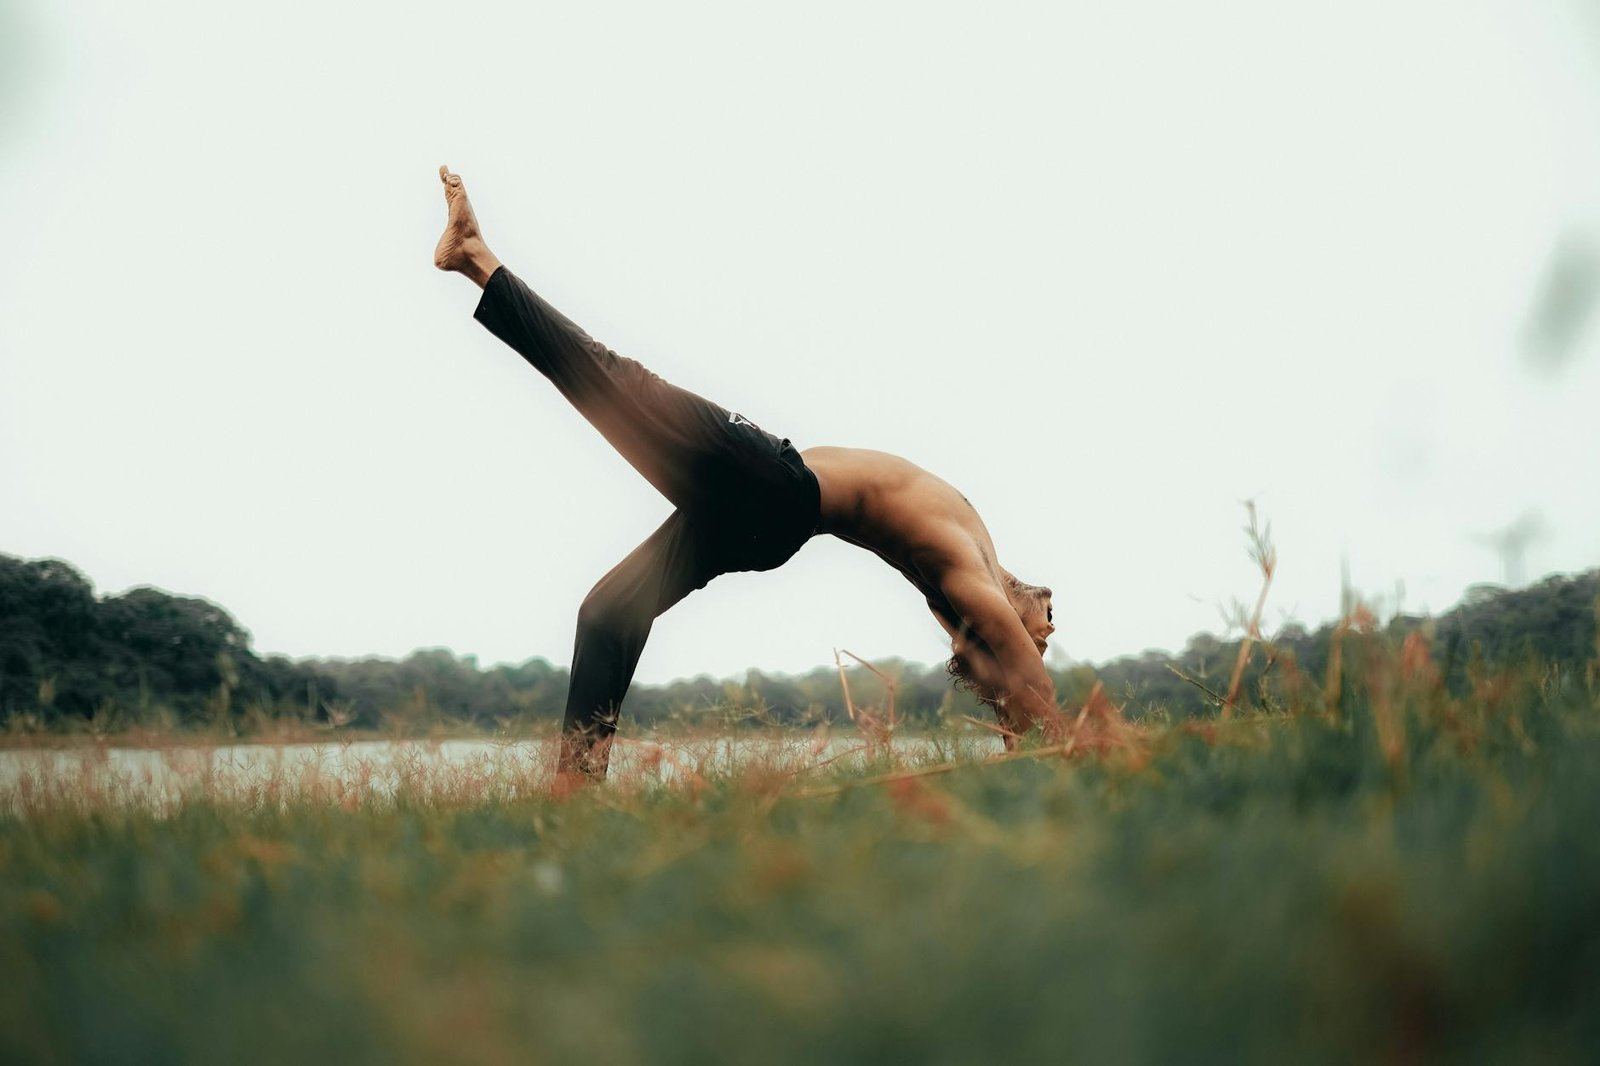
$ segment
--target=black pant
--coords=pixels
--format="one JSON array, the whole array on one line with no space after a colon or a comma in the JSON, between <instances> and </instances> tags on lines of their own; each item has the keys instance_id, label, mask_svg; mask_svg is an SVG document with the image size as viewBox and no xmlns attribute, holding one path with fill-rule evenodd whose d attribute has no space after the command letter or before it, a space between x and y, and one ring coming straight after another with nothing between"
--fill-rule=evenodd
<instances>
[{"instance_id":1,"label":"black pant","mask_svg":"<svg viewBox=\"0 0 1600 1066\"><path fill-rule=\"evenodd\" d=\"M786 562L817 529L821 503L817 481L788 439L773 437L742 416L668 383L633 360L620 357L591 338L502 266L486 284L474 317L546 376L630 464L677 507L670 518L596 584L581 605L563 729L567 753L587 772L602 777L617 716L655 617L723 572L769 570Z\"/></svg>"}]
</instances>

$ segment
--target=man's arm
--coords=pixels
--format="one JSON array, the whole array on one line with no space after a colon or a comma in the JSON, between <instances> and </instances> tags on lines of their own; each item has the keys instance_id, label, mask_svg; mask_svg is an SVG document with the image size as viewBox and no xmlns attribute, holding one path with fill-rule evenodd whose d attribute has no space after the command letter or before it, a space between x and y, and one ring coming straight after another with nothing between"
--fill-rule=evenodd
<instances>
[{"instance_id":1,"label":"man's arm","mask_svg":"<svg viewBox=\"0 0 1600 1066\"><path fill-rule=\"evenodd\" d=\"M1008 599L986 572L960 568L948 574L941 583L941 593L958 616L964 630L956 634L956 650L966 661L981 694L994 700L1005 724L1021 733L1034 724L1045 726L1058 717L1053 684L1035 644Z\"/></svg>"}]
</instances>

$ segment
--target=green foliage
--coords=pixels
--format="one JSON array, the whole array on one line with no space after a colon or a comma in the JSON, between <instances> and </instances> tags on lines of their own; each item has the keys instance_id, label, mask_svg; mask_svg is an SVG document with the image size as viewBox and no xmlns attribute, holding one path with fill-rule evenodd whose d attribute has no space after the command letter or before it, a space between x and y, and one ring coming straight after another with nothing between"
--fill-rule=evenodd
<instances>
[{"instance_id":1,"label":"green foliage","mask_svg":"<svg viewBox=\"0 0 1600 1066\"><path fill-rule=\"evenodd\" d=\"M323 700L340 699L350 706L356 726L425 725L440 721L473 722L490 726L502 721L533 717L556 718L560 715L566 688L567 670L553 668L548 661L538 657L517 665L499 665L481 670L473 656L457 657L446 649L422 649L399 662L374 658L354 661L312 660L303 664Z\"/></svg>"},{"instance_id":2,"label":"green foliage","mask_svg":"<svg viewBox=\"0 0 1600 1066\"><path fill-rule=\"evenodd\" d=\"M196 721L230 709L236 696L274 705L299 684L300 670L286 663L264 664L249 650L249 634L221 607L201 599L173 596L152 588L137 588L120 596L97 599L88 581L71 566L58 560L25 561L0 554L0 716L23 712L79 718L120 713L134 718L155 706L175 712L182 721Z\"/></svg>"},{"instance_id":3,"label":"green foliage","mask_svg":"<svg viewBox=\"0 0 1600 1066\"><path fill-rule=\"evenodd\" d=\"M1467 687L1474 662L1480 670L1534 661L1568 675L1582 678L1589 664L1600 660L1596 621L1600 614L1600 569L1570 576L1553 576L1528 588L1513 590L1477 585L1456 607L1437 618L1398 615L1381 627L1361 626L1395 649L1412 633L1427 637L1431 657L1455 692ZM1107 663L1093 672L1116 701L1126 702L1129 715L1187 718L1215 714L1218 702L1208 691L1225 694L1240 642L1199 633L1176 656L1155 650ZM1285 700L1290 685L1323 686L1330 663L1330 652L1342 627L1336 622L1312 632L1292 623L1257 648L1245 673L1242 691L1258 702L1262 693ZM1069 693L1083 690L1087 677L1081 670L1057 681ZM1346 661L1340 674L1361 669L1362 663Z\"/></svg>"}]
</instances>

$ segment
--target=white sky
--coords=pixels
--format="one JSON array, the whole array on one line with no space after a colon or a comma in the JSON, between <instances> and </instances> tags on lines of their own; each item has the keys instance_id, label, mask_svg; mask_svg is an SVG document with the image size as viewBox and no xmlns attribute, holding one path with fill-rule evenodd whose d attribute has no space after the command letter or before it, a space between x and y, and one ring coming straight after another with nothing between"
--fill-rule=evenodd
<instances>
[{"instance_id":1,"label":"white sky","mask_svg":"<svg viewBox=\"0 0 1600 1066\"><path fill-rule=\"evenodd\" d=\"M430 266L443 211L436 166L464 174L492 247L521 275L608 346L806 446L828 442L900 452L962 488L987 519L1006 567L1056 590L1062 650L1095 661L1221 628L1219 605L1255 597L1239 501L1252 496L1272 523L1282 563L1267 619L1322 622L1337 612L1342 557L1357 588L1414 609L1448 607L1470 583L1501 578L1500 558L1474 538L1537 511L1549 533L1528 550L1529 575L1600 563L1599 315L1559 373L1530 372L1518 336L1562 234L1600 234L1600 19L1576 0L1027 4L564 4L345 5L291 1L269 4L63 2L0 6L0 411L0 552L69 559L108 593L144 583L221 602L251 629L262 653L397 656L433 644L496 660L569 659L574 611L589 585L658 523L669 507L519 358L471 320L475 288ZM941 632L909 586L865 552L822 538L777 573L724 576L659 620L638 677L808 669L844 646L868 657L943 658Z\"/></svg>"}]
</instances>

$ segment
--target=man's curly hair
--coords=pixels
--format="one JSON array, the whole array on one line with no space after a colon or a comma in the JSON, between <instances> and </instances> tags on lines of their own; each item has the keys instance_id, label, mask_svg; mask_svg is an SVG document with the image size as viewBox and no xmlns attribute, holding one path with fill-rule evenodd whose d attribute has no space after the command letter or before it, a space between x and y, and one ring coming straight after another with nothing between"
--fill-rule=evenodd
<instances>
[{"instance_id":1,"label":"man's curly hair","mask_svg":"<svg viewBox=\"0 0 1600 1066\"><path fill-rule=\"evenodd\" d=\"M958 653L953 652L945 664L946 673L951 677L956 689L962 691L975 691L976 683L971 676L970 667L966 659Z\"/></svg>"},{"instance_id":2,"label":"man's curly hair","mask_svg":"<svg viewBox=\"0 0 1600 1066\"><path fill-rule=\"evenodd\" d=\"M945 669L957 690L971 693L980 703L991 708L997 708L996 699L985 694L971 674L970 664L961 654L953 652L945 664Z\"/></svg>"}]
</instances>

